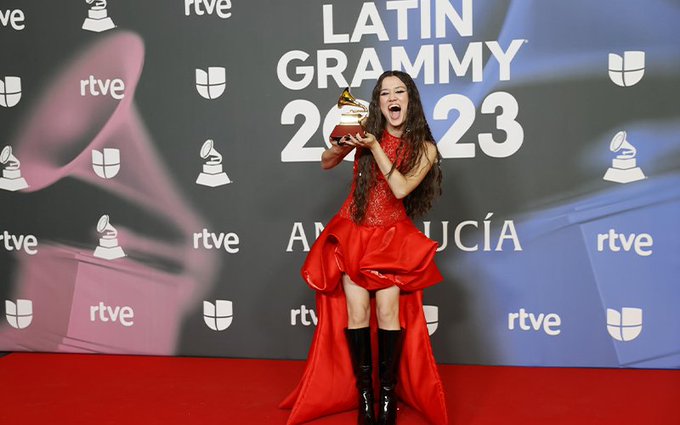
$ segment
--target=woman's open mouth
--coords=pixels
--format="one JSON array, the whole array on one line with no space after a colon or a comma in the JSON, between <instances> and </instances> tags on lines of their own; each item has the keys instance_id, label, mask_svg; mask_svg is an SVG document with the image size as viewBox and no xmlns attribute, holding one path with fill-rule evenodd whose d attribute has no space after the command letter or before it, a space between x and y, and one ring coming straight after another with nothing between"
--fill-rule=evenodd
<instances>
[{"instance_id":1,"label":"woman's open mouth","mask_svg":"<svg viewBox=\"0 0 680 425\"><path fill-rule=\"evenodd\" d=\"M388 107L389 114L391 119L393 120L397 120L400 118L401 114L401 106L397 104L393 104Z\"/></svg>"}]
</instances>

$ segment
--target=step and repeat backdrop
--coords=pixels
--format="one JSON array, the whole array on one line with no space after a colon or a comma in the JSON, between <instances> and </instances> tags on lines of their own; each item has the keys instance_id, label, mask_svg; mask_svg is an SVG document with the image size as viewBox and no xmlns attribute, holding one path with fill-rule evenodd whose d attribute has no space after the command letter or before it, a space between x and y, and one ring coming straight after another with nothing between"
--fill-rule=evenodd
<instances>
[{"instance_id":1,"label":"step and repeat backdrop","mask_svg":"<svg viewBox=\"0 0 680 425\"><path fill-rule=\"evenodd\" d=\"M351 158L328 172L318 162L341 112L335 104L345 86L360 100L368 100L377 77L387 69L405 70L415 78L443 161L444 193L431 212L415 224L440 245L437 260L446 280L425 292L424 310L436 358L442 363L602 367L680 368L680 16L680 3L674 0L516 0L267 1L261 0L90 0L74 1L2 0L0 16L0 350L305 359L317 320L313 294L298 273L310 246L348 194L352 172Z\"/></svg>"}]
</instances>

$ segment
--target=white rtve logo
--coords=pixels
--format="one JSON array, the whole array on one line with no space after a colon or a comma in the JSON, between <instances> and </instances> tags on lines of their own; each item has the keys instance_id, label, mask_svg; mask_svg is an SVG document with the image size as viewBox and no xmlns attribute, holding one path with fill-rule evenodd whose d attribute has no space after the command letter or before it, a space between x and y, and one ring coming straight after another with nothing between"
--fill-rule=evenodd
<instances>
[{"instance_id":1,"label":"white rtve logo","mask_svg":"<svg viewBox=\"0 0 680 425\"><path fill-rule=\"evenodd\" d=\"M293 326L297 326L299 317L299 323L304 326L317 325L318 323L318 318L314 309L313 308L309 308L305 305L301 305L300 309L291 309L291 313L290 324ZM423 310L426 323L427 324L428 334L431 335L438 329L438 307L431 305L423 305Z\"/></svg>"},{"instance_id":2,"label":"white rtve logo","mask_svg":"<svg viewBox=\"0 0 680 425\"><path fill-rule=\"evenodd\" d=\"M14 235L5 230L0 235L0 249L3 245L7 251L19 251L23 250L27 255L35 255L39 251L37 250L38 242L36 236L32 235Z\"/></svg>"},{"instance_id":3,"label":"white rtve logo","mask_svg":"<svg viewBox=\"0 0 680 425\"><path fill-rule=\"evenodd\" d=\"M98 303L100 304L90 307L90 321L94 322L98 320L102 322L120 322L121 325L128 327L134 325L134 310L129 306L114 306L114 307L105 305L102 301Z\"/></svg>"},{"instance_id":4,"label":"white rtve logo","mask_svg":"<svg viewBox=\"0 0 680 425\"><path fill-rule=\"evenodd\" d=\"M291 319L290 324L293 326L297 325L297 317L301 318L300 319L300 323L304 326L309 326L313 324L315 327L318 323L318 319L314 309L305 307L307 306L302 304L300 309L291 309Z\"/></svg>"},{"instance_id":5,"label":"white rtve logo","mask_svg":"<svg viewBox=\"0 0 680 425\"><path fill-rule=\"evenodd\" d=\"M25 27L24 19L25 21L25 16L22 10L18 9L9 9L5 10L0 10L0 27L8 27L10 26L14 29L18 31L23 30Z\"/></svg>"},{"instance_id":6,"label":"white rtve logo","mask_svg":"<svg viewBox=\"0 0 680 425\"><path fill-rule=\"evenodd\" d=\"M218 16L223 19L229 18L232 14L231 12L227 12L232 8L231 0L185 0L185 15L189 16L192 10L192 5L195 14L200 16L206 14L211 16L214 12Z\"/></svg>"},{"instance_id":7,"label":"white rtve logo","mask_svg":"<svg viewBox=\"0 0 680 425\"><path fill-rule=\"evenodd\" d=\"M7 107L12 107L18 104L21 98L22 91L21 90L21 78L16 76L7 76L3 79L0 79L0 106Z\"/></svg>"},{"instance_id":8,"label":"white rtve logo","mask_svg":"<svg viewBox=\"0 0 680 425\"><path fill-rule=\"evenodd\" d=\"M639 256L650 256L653 252L652 248L653 244L653 239L651 235L646 233L637 234L633 233L626 235L623 233L619 233L614 229L609 229L608 233L597 234L597 251L602 252L607 249L613 252L617 252L621 251L628 252L632 250ZM604 244L606 240L609 244Z\"/></svg>"},{"instance_id":9,"label":"white rtve logo","mask_svg":"<svg viewBox=\"0 0 680 425\"><path fill-rule=\"evenodd\" d=\"M629 87L638 83L643 77L645 69L645 52L641 51L626 51L622 56L612 53L609 54L609 76L612 81L619 86L624 87Z\"/></svg>"},{"instance_id":10,"label":"white rtve logo","mask_svg":"<svg viewBox=\"0 0 680 425\"><path fill-rule=\"evenodd\" d=\"M607 330L612 337L618 341L626 342L631 341L638 337L642 330L642 309L636 308L624 307L620 312L613 309L607 309Z\"/></svg>"},{"instance_id":11,"label":"white rtve logo","mask_svg":"<svg viewBox=\"0 0 680 425\"><path fill-rule=\"evenodd\" d=\"M115 177L119 172L121 163L120 158L120 151L116 148L104 148L103 152L96 150L92 150L92 163L93 169L98 176L105 179L109 179Z\"/></svg>"},{"instance_id":12,"label":"white rtve logo","mask_svg":"<svg viewBox=\"0 0 680 425\"><path fill-rule=\"evenodd\" d=\"M233 302L226 300L216 300L214 304L208 301L203 301L203 314L206 325L211 329L215 331L222 331L228 328L231 324L233 320Z\"/></svg>"},{"instance_id":13,"label":"white rtve logo","mask_svg":"<svg viewBox=\"0 0 680 425\"><path fill-rule=\"evenodd\" d=\"M101 79L97 78L93 75L89 75L87 79L80 81L80 92L81 96L85 96L90 95L96 97L110 95L113 99L120 100L124 98L125 84L123 80L119 78L109 79Z\"/></svg>"},{"instance_id":14,"label":"white rtve logo","mask_svg":"<svg viewBox=\"0 0 680 425\"><path fill-rule=\"evenodd\" d=\"M207 72L201 69L195 69L196 87L198 92L204 99L215 99L219 97L224 93L226 86L226 69L223 67L209 67Z\"/></svg>"},{"instance_id":15,"label":"white rtve logo","mask_svg":"<svg viewBox=\"0 0 680 425\"><path fill-rule=\"evenodd\" d=\"M6 318L11 327L17 329L25 329L31 324L33 316L32 300L18 299L16 303L9 300L5 301Z\"/></svg>"},{"instance_id":16,"label":"white rtve logo","mask_svg":"<svg viewBox=\"0 0 680 425\"><path fill-rule=\"evenodd\" d=\"M211 232L204 228L201 233L193 233L193 245L194 249L200 249L202 247L206 249L215 249L224 248L225 251L231 254L239 253L239 238L237 234L233 232L225 233L221 232L217 233Z\"/></svg>"},{"instance_id":17,"label":"white rtve logo","mask_svg":"<svg viewBox=\"0 0 680 425\"><path fill-rule=\"evenodd\" d=\"M524 308L520 308L519 313L508 313L508 330L515 330L515 324L518 323L520 329L524 331L538 331L542 329L547 335L556 336L560 334L561 318L558 314L554 313L545 314L541 313L537 315L533 313L527 313Z\"/></svg>"}]
</instances>

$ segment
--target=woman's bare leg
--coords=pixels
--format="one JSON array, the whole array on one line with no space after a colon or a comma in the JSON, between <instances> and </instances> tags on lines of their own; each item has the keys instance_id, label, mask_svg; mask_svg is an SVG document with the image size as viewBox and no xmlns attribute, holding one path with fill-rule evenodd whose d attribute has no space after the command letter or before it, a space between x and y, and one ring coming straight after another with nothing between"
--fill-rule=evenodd
<instances>
[{"instance_id":1,"label":"woman's bare leg","mask_svg":"<svg viewBox=\"0 0 680 425\"><path fill-rule=\"evenodd\" d=\"M376 314L378 321L378 328L385 330L400 330L399 309L399 287L395 285L381 290L376 291Z\"/></svg>"}]
</instances>

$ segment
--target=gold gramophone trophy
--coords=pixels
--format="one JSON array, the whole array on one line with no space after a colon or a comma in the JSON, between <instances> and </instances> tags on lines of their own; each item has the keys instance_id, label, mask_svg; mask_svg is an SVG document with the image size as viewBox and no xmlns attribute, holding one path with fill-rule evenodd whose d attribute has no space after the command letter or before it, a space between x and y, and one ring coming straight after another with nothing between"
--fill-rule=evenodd
<instances>
[{"instance_id":1,"label":"gold gramophone trophy","mask_svg":"<svg viewBox=\"0 0 680 425\"><path fill-rule=\"evenodd\" d=\"M342 113L340 123L335 127L331 133L330 138L342 146L342 139L349 134L354 135L359 133L361 137L365 137L365 131L362 124L369 112L367 107L357 101L357 100L350 92L348 87L343 91L338 100L337 105L339 109L346 106L356 107L360 109L353 109Z\"/></svg>"}]
</instances>

